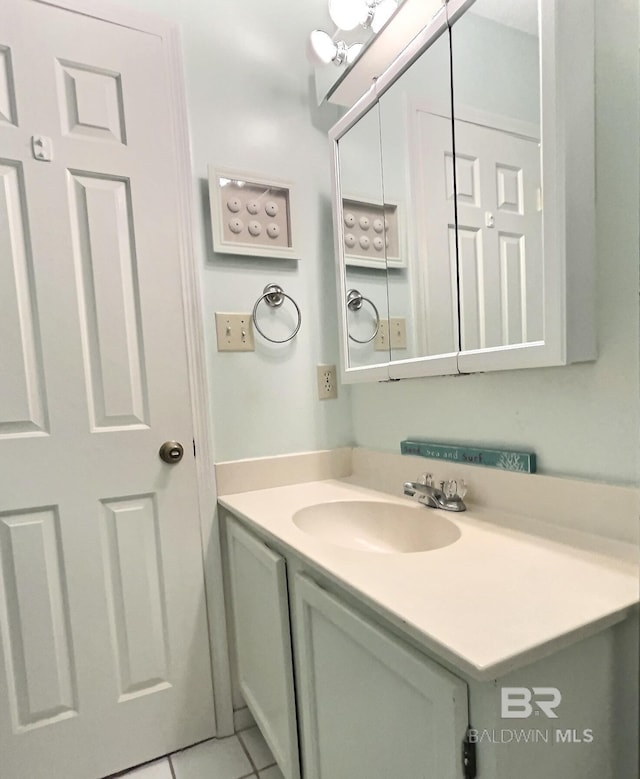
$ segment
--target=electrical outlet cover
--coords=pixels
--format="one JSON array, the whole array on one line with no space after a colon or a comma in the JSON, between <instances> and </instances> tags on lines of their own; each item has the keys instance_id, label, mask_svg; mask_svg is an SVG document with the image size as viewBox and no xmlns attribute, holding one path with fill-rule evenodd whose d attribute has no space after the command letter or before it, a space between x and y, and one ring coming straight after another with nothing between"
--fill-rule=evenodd
<instances>
[{"instance_id":1,"label":"electrical outlet cover","mask_svg":"<svg viewBox=\"0 0 640 779\"><path fill-rule=\"evenodd\" d=\"M317 365L317 386L318 396L319 400L334 399L338 398L337 376L336 365Z\"/></svg>"}]
</instances>

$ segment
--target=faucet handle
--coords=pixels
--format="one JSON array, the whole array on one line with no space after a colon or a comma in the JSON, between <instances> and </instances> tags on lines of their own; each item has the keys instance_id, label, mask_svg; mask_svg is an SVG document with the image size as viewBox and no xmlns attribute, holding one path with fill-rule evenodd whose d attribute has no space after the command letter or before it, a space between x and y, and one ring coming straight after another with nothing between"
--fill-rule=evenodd
<instances>
[{"instance_id":1,"label":"faucet handle","mask_svg":"<svg viewBox=\"0 0 640 779\"><path fill-rule=\"evenodd\" d=\"M443 483L442 489L447 499L457 498L462 500L467 493L467 485L463 479L456 480L450 480Z\"/></svg>"},{"instance_id":2,"label":"faucet handle","mask_svg":"<svg viewBox=\"0 0 640 779\"><path fill-rule=\"evenodd\" d=\"M433 474L424 472L419 478L418 483L429 487L433 487Z\"/></svg>"},{"instance_id":3,"label":"faucet handle","mask_svg":"<svg viewBox=\"0 0 640 779\"><path fill-rule=\"evenodd\" d=\"M445 495L447 499L451 499L457 495L457 482L454 480L450 480L443 482L442 488Z\"/></svg>"}]
</instances>

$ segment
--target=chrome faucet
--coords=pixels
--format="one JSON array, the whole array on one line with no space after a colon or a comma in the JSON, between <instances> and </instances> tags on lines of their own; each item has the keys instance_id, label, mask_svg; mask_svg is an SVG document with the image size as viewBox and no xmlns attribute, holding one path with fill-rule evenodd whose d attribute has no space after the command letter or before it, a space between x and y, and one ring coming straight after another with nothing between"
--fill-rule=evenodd
<instances>
[{"instance_id":1,"label":"chrome faucet","mask_svg":"<svg viewBox=\"0 0 640 779\"><path fill-rule=\"evenodd\" d=\"M404 482L404 494L410 497L417 497L418 502L429 507L458 512L467 510L463 499L467 491L465 481L459 480L440 481L440 488L433 485L433 478L431 474L423 474L419 482Z\"/></svg>"}]
</instances>

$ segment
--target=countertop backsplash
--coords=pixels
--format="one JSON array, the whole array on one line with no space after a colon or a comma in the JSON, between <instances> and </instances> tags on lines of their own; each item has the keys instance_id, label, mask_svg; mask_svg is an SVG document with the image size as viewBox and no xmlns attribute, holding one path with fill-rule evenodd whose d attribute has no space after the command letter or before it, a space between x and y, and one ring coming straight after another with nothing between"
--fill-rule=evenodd
<instances>
[{"instance_id":1,"label":"countertop backsplash","mask_svg":"<svg viewBox=\"0 0 640 779\"><path fill-rule=\"evenodd\" d=\"M220 496L307 482L336 479L396 496L402 496L404 481L415 481L425 472L432 473L435 481L463 478L469 488L464 502L470 507L494 509L504 521L516 521L521 528L524 521L534 533L536 523L552 524L559 531L587 533L638 547L640 543L640 489L561 477L514 472L410 455L404 455L356 447L216 463L217 490Z\"/></svg>"}]
</instances>

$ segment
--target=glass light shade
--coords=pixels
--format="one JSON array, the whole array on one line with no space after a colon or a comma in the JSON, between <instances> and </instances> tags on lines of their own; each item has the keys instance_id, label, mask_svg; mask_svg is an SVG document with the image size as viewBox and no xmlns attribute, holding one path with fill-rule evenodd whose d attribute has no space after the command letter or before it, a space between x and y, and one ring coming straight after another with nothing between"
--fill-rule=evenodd
<instances>
[{"instance_id":1,"label":"glass light shade","mask_svg":"<svg viewBox=\"0 0 640 779\"><path fill-rule=\"evenodd\" d=\"M307 55L311 62L315 64L322 65L328 64L333 60L336 55L337 49L336 45L329 34L321 30L313 30L309 37L307 47Z\"/></svg>"},{"instance_id":2,"label":"glass light shade","mask_svg":"<svg viewBox=\"0 0 640 779\"><path fill-rule=\"evenodd\" d=\"M371 28L375 34L380 30L393 14L396 10L398 6L397 0L382 0L376 7L375 14L371 23Z\"/></svg>"},{"instance_id":3,"label":"glass light shade","mask_svg":"<svg viewBox=\"0 0 640 779\"><path fill-rule=\"evenodd\" d=\"M368 6L365 0L329 0L328 4L329 12L332 20L340 30L353 30L367 19Z\"/></svg>"},{"instance_id":4,"label":"glass light shade","mask_svg":"<svg viewBox=\"0 0 640 779\"><path fill-rule=\"evenodd\" d=\"M346 62L349 66L358 56L363 47L364 44L360 43L355 43L348 47L346 58Z\"/></svg>"}]
</instances>

